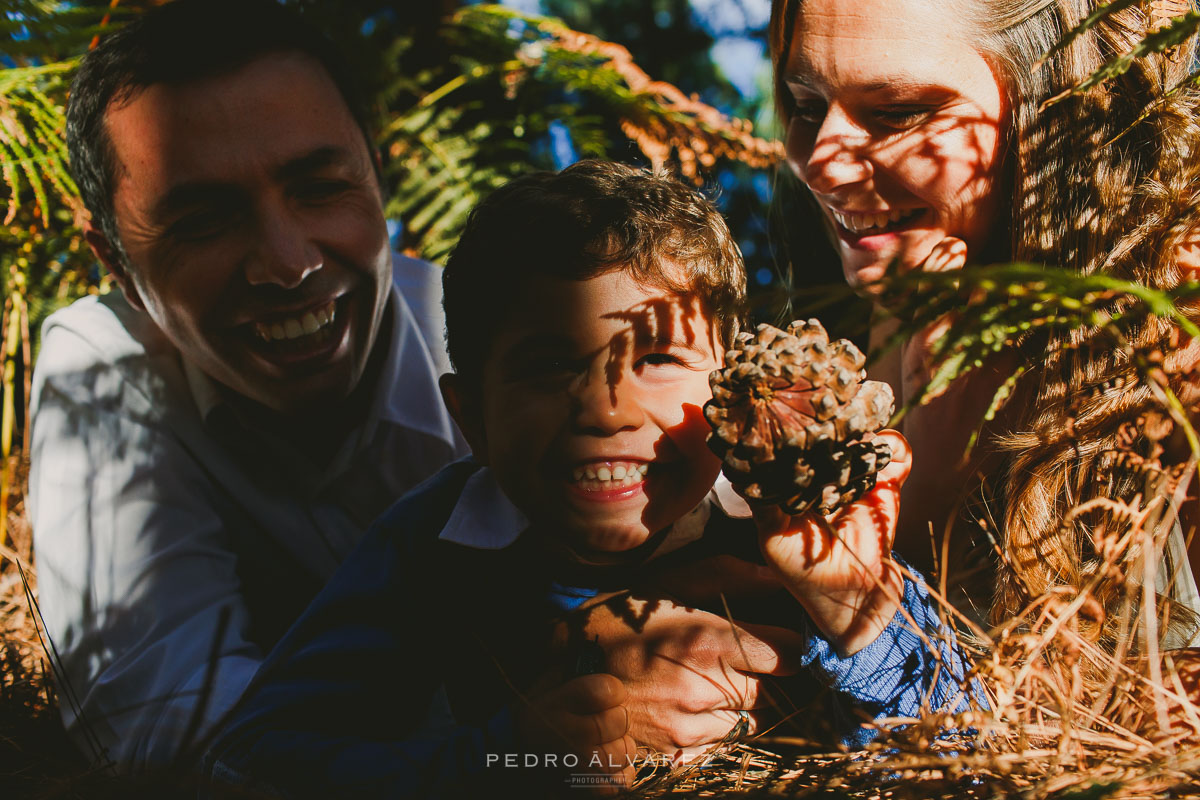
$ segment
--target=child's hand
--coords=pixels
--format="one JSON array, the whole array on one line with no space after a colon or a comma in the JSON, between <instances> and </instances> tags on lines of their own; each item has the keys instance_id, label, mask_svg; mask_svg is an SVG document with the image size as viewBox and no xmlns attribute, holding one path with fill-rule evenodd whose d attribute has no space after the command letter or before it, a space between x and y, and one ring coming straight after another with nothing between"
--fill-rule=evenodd
<instances>
[{"instance_id":1,"label":"child's hand","mask_svg":"<svg viewBox=\"0 0 1200 800\"><path fill-rule=\"evenodd\" d=\"M790 517L776 507L753 509L765 558L822 631L843 655L850 655L872 642L894 617L903 593L902 576L890 557L897 522L901 487L911 468L911 453L904 437L894 430L884 430L875 435L891 446L891 462L878 474L876 487L853 504L827 517L814 513Z\"/></svg>"},{"instance_id":2,"label":"child's hand","mask_svg":"<svg viewBox=\"0 0 1200 800\"><path fill-rule=\"evenodd\" d=\"M952 237L946 237L934 246L930 253L918 268L924 272L943 272L961 269L966 266L967 254L967 246L962 240Z\"/></svg>"},{"instance_id":3,"label":"child's hand","mask_svg":"<svg viewBox=\"0 0 1200 800\"><path fill-rule=\"evenodd\" d=\"M623 682L610 674L592 674L577 677L557 687L529 699L528 704L518 709L515 715L516 734L524 752L538 754L543 760L547 754L556 754L558 764L563 765L563 757L570 754L579 760L571 771L583 775L611 775L611 781L587 785L598 794L614 794L629 787L634 777L637 746L628 733L630 717L625 706L626 692Z\"/></svg>"}]
</instances>

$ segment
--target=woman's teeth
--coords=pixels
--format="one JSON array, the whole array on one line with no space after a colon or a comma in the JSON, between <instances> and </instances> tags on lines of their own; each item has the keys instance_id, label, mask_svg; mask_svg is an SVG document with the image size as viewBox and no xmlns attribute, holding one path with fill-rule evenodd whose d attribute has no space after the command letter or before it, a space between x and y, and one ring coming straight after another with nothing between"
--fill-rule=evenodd
<instances>
[{"instance_id":1,"label":"woman's teeth","mask_svg":"<svg viewBox=\"0 0 1200 800\"><path fill-rule=\"evenodd\" d=\"M920 214L923 209L907 210L897 210L864 214L839 212L831 209L830 213L839 225L854 233L861 233L869 231L875 231L882 232L898 223L905 222Z\"/></svg>"},{"instance_id":2,"label":"woman's teeth","mask_svg":"<svg viewBox=\"0 0 1200 800\"><path fill-rule=\"evenodd\" d=\"M649 468L648 463L622 462L606 462L602 465L590 465L574 468L572 475L573 480L581 489L599 491L618 489L634 485L644 480Z\"/></svg>"},{"instance_id":3,"label":"woman's teeth","mask_svg":"<svg viewBox=\"0 0 1200 800\"><path fill-rule=\"evenodd\" d=\"M315 310L306 312L297 317L277 320L270 323L254 322L254 330L259 338L267 342L283 340L289 340L316 333L332 323L336 315L336 301L331 301L327 305Z\"/></svg>"}]
</instances>

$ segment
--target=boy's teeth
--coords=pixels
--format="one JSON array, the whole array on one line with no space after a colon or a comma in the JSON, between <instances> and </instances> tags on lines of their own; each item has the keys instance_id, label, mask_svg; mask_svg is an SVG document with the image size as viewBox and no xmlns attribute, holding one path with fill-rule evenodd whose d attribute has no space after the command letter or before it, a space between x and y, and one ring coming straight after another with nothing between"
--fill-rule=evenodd
<instances>
[{"instance_id":1,"label":"boy's teeth","mask_svg":"<svg viewBox=\"0 0 1200 800\"><path fill-rule=\"evenodd\" d=\"M572 472L572 479L577 483L585 482L594 483L594 486L583 488L606 489L619 488L633 485L644 479L649 469L649 465L644 463L628 462L614 463L610 462L602 465L591 465L574 468Z\"/></svg>"},{"instance_id":2,"label":"boy's teeth","mask_svg":"<svg viewBox=\"0 0 1200 800\"><path fill-rule=\"evenodd\" d=\"M831 210L831 213L837 222L843 227L853 232L858 233L870 230L883 229L891 225L914 216L919 213L921 209L907 210L893 210L885 212L863 213L845 213Z\"/></svg>"},{"instance_id":3,"label":"boy's teeth","mask_svg":"<svg viewBox=\"0 0 1200 800\"><path fill-rule=\"evenodd\" d=\"M290 340L315 333L333 322L336 315L336 301L331 301L329 304L313 311L308 311L298 317L270 323L254 322L254 330L258 337L267 342L282 340Z\"/></svg>"}]
</instances>

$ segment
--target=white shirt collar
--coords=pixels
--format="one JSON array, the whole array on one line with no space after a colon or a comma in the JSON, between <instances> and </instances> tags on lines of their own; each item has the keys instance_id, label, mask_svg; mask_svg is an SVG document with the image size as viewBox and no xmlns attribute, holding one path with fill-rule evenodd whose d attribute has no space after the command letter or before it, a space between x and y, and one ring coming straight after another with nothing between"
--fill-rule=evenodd
<instances>
[{"instance_id":1,"label":"white shirt collar","mask_svg":"<svg viewBox=\"0 0 1200 800\"><path fill-rule=\"evenodd\" d=\"M477 549L498 550L512 545L529 524L527 518L505 495L489 468L483 467L476 471L467 481L457 503L439 537L442 540ZM746 501L736 494L722 473L717 479L713 489L697 507L674 524L667 547L660 548L659 555L701 537L714 504L730 517L737 518L750 517L750 511Z\"/></svg>"}]
</instances>

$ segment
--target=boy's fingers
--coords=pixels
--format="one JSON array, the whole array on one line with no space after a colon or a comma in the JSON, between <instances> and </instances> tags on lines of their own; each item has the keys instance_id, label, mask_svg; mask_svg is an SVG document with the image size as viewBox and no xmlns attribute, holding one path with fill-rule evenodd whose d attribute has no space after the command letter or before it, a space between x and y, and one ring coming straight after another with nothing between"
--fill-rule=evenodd
<instances>
[{"instance_id":1,"label":"boy's fingers","mask_svg":"<svg viewBox=\"0 0 1200 800\"><path fill-rule=\"evenodd\" d=\"M911 471L912 465L912 455L911 448L904 436L897 431L890 429L884 429L874 434L873 441L880 441L887 444L891 452L891 457L887 466L877 474L877 484L892 482L899 486L903 484Z\"/></svg>"},{"instance_id":2,"label":"boy's fingers","mask_svg":"<svg viewBox=\"0 0 1200 800\"><path fill-rule=\"evenodd\" d=\"M565 709L579 715L593 714L620 706L626 700L626 688L620 680L611 674L600 673L574 678L562 687L565 693Z\"/></svg>"},{"instance_id":3,"label":"boy's fingers","mask_svg":"<svg viewBox=\"0 0 1200 800\"><path fill-rule=\"evenodd\" d=\"M805 651L804 638L794 631L774 626L739 622L736 626L730 626L724 651L721 655L721 661L736 670L743 672L783 676L796 674L800 669L799 661Z\"/></svg>"},{"instance_id":4,"label":"boy's fingers","mask_svg":"<svg viewBox=\"0 0 1200 800\"><path fill-rule=\"evenodd\" d=\"M885 442L890 448L892 455L890 463L878 473L876 486L856 501L831 517L831 523L840 540L853 550L865 553L864 548L875 542L886 557L890 550L895 533L899 510L901 488L911 471L911 450L906 440L898 431L884 430L877 433L874 440Z\"/></svg>"}]
</instances>

